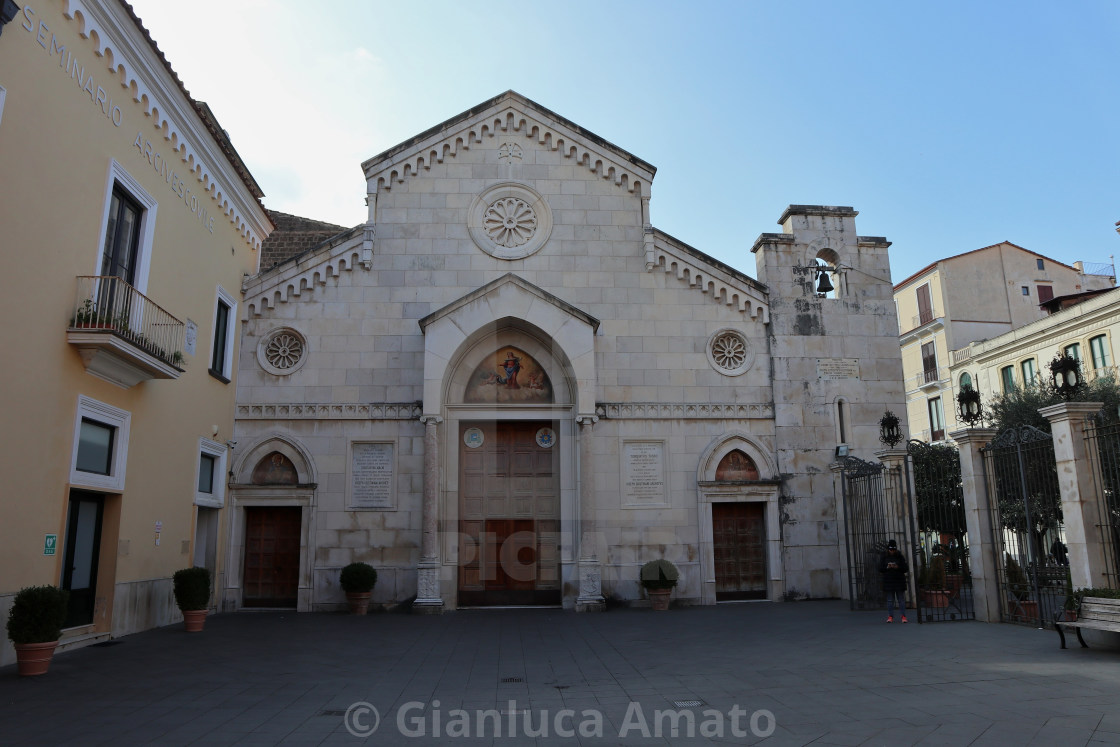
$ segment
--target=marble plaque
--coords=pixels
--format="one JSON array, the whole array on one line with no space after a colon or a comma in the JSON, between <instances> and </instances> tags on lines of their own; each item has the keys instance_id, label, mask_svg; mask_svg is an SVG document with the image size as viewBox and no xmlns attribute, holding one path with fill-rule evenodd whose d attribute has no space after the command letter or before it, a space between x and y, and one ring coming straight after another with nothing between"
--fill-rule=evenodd
<instances>
[{"instance_id":1,"label":"marble plaque","mask_svg":"<svg viewBox=\"0 0 1120 747\"><path fill-rule=\"evenodd\" d=\"M622 480L621 491L624 506L636 507L668 505L666 487L664 447L664 441L627 441L623 443L621 476Z\"/></svg>"},{"instance_id":2,"label":"marble plaque","mask_svg":"<svg viewBox=\"0 0 1120 747\"><path fill-rule=\"evenodd\" d=\"M351 507L371 509L395 509L394 472L394 445L390 443L353 443L352 448L351 477Z\"/></svg>"},{"instance_id":3,"label":"marble plaque","mask_svg":"<svg viewBox=\"0 0 1120 747\"><path fill-rule=\"evenodd\" d=\"M817 365L818 379L827 381L860 380L858 359L817 359Z\"/></svg>"}]
</instances>

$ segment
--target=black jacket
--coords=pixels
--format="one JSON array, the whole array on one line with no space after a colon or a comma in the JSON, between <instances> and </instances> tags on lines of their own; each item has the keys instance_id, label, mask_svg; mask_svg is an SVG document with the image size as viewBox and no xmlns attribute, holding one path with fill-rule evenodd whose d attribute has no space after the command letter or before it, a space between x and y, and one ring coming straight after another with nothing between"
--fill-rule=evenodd
<instances>
[{"instance_id":1,"label":"black jacket","mask_svg":"<svg viewBox=\"0 0 1120 747\"><path fill-rule=\"evenodd\" d=\"M887 592L894 591L905 591L907 588L906 575L909 569L905 557L901 552L891 555L889 551L881 556L878 569L882 577L883 590ZM892 563L896 567L887 567Z\"/></svg>"}]
</instances>

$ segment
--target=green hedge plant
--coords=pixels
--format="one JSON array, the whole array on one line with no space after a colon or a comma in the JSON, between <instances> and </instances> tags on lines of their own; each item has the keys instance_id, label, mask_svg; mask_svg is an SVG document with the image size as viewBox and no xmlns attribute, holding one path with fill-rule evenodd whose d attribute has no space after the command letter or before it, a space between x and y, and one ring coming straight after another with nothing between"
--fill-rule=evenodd
<instances>
[{"instance_id":1,"label":"green hedge plant","mask_svg":"<svg viewBox=\"0 0 1120 747\"><path fill-rule=\"evenodd\" d=\"M677 585L679 578L679 571L673 563L665 559L650 560L642 566L640 573L640 584L648 590L671 589Z\"/></svg>"},{"instance_id":2,"label":"green hedge plant","mask_svg":"<svg viewBox=\"0 0 1120 747\"><path fill-rule=\"evenodd\" d=\"M53 586L36 586L22 588L16 595L7 620L7 634L14 644L45 643L58 640L61 636L61 630L67 615L69 592Z\"/></svg>"},{"instance_id":3,"label":"green hedge plant","mask_svg":"<svg viewBox=\"0 0 1120 747\"><path fill-rule=\"evenodd\" d=\"M186 611L207 609L209 605L210 593L210 574L206 568L194 567L181 569L175 572L173 576L174 596L180 609Z\"/></svg>"},{"instance_id":4,"label":"green hedge plant","mask_svg":"<svg viewBox=\"0 0 1120 747\"><path fill-rule=\"evenodd\" d=\"M377 571L367 563L361 562L355 562L346 566L341 570L339 580L344 591L348 593L367 593L371 592L377 580Z\"/></svg>"}]
</instances>

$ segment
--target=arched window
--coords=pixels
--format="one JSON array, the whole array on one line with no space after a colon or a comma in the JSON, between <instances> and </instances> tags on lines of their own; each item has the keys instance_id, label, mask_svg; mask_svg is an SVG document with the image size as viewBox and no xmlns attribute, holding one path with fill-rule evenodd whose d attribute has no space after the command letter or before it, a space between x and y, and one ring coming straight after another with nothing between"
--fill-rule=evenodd
<instances>
[{"instance_id":1,"label":"arched window","mask_svg":"<svg viewBox=\"0 0 1120 747\"><path fill-rule=\"evenodd\" d=\"M759 474L756 464L747 454L735 448L723 457L717 467L715 477L717 481L736 481L759 480Z\"/></svg>"},{"instance_id":2,"label":"arched window","mask_svg":"<svg viewBox=\"0 0 1120 747\"><path fill-rule=\"evenodd\" d=\"M959 385L962 390L967 387L974 388L974 387L971 375L966 372L961 374L959 381Z\"/></svg>"},{"instance_id":3,"label":"arched window","mask_svg":"<svg viewBox=\"0 0 1120 747\"><path fill-rule=\"evenodd\" d=\"M289 458L277 451L273 451L260 460L254 469L252 475L252 483L256 485L297 485L299 481L296 467Z\"/></svg>"}]
</instances>

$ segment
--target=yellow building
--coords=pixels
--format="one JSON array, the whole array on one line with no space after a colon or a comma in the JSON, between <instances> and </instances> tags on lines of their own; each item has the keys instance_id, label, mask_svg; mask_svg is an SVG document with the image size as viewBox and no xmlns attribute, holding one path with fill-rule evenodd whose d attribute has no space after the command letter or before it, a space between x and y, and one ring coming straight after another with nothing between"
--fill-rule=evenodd
<instances>
[{"instance_id":1,"label":"yellow building","mask_svg":"<svg viewBox=\"0 0 1120 747\"><path fill-rule=\"evenodd\" d=\"M1069 266L1006 241L934 262L893 287L899 322L909 437L929 442L945 440L949 432L958 429L954 397L962 384L976 384L974 372L964 365L951 377L949 368L958 362L953 353L971 342L996 337L1046 317L1046 313L1040 305L1060 296L1110 288L1114 282L1112 265L1086 268L1081 262ZM1027 365L1016 372L1016 382L1039 375L1040 367ZM993 393L981 385L982 395Z\"/></svg>"},{"instance_id":2,"label":"yellow building","mask_svg":"<svg viewBox=\"0 0 1120 747\"><path fill-rule=\"evenodd\" d=\"M1046 305L1050 315L1005 334L972 343L955 352L954 363L950 368L950 378L957 379L966 373L972 378L977 389L985 393L984 399L1004 393L1027 380L1029 371L1048 380L1050 376L1049 363L1058 355L1065 353L1081 361L1083 372L1088 380L1117 374L1116 341L1120 339L1120 288L1106 291L1088 292L1057 298Z\"/></svg>"},{"instance_id":3,"label":"yellow building","mask_svg":"<svg viewBox=\"0 0 1120 747\"><path fill-rule=\"evenodd\" d=\"M24 586L55 583L71 590L71 607L63 648L172 622L177 616L169 581L173 571L196 563L212 569L218 589L225 570L217 541L224 531L225 488L234 410L240 288L243 275L257 272L260 244L272 228L259 189L205 104L193 101L129 6L121 2L24 0L0 33L0 223L7 291L0 302L6 322L0 331L4 385L0 392L6 427L0 459L6 482L0 494L0 616L5 618L14 593ZM15 660L7 640L0 649L0 666Z\"/></svg>"}]
</instances>

